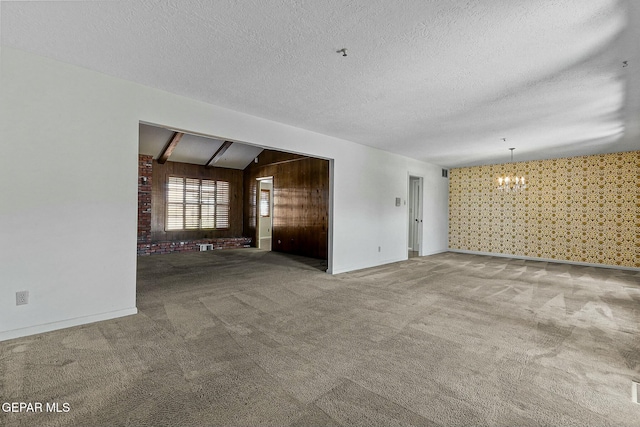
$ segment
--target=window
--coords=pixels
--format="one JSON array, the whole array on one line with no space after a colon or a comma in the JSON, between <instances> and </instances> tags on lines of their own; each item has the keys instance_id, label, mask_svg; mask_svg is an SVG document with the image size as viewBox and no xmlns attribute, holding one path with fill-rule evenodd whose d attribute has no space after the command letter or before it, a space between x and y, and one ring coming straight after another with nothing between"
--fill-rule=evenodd
<instances>
[{"instance_id":1,"label":"window","mask_svg":"<svg viewBox=\"0 0 640 427\"><path fill-rule=\"evenodd\" d=\"M263 217L269 217L270 215L270 190L266 189L261 189L260 196L260 216Z\"/></svg>"},{"instance_id":2,"label":"window","mask_svg":"<svg viewBox=\"0 0 640 427\"><path fill-rule=\"evenodd\" d=\"M167 192L167 217L166 230L229 229L230 194L229 187L229 182L169 176Z\"/></svg>"}]
</instances>

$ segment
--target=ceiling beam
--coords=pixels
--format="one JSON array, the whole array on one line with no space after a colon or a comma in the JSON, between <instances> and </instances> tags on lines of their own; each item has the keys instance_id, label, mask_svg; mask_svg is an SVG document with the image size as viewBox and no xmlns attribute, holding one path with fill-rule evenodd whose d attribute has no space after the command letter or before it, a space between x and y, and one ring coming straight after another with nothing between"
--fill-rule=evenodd
<instances>
[{"instance_id":1,"label":"ceiling beam","mask_svg":"<svg viewBox=\"0 0 640 427\"><path fill-rule=\"evenodd\" d=\"M224 141L224 142L216 151L206 164L207 167L209 167L216 163L233 143L232 141Z\"/></svg>"},{"instance_id":2,"label":"ceiling beam","mask_svg":"<svg viewBox=\"0 0 640 427\"><path fill-rule=\"evenodd\" d=\"M158 157L158 164L164 164L168 159L185 133L175 132L171 140L167 143Z\"/></svg>"}]
</instances>

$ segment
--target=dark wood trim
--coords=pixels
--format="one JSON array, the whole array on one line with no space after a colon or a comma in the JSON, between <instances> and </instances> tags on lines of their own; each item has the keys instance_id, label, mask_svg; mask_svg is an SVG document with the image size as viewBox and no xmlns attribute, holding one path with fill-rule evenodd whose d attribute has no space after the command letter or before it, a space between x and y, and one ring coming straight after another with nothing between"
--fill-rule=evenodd
<instances>
[{"instance_id":1,"label":"dark wood trim","mask_svg":"<svg viewBox=\"0 0 640 427\"><path fill-rule=\"evenodd\" d=\"M185 133L176 132L171 139L165 146L160 154L159 154L157 162L160 164L164 164L168 159Z\"/></svg>"},{"instance_id":2,"label":"dark wood trim","mask_svg":"<svg viewBox=\"0 0 640 427\"><path fill-rule=\"evenodd\" d=\"M224 141L224 142L216 151L206 164L207 167L210 167L218 161L226 151L233 143L232 141Z\"/></svg>"}]
</instances>

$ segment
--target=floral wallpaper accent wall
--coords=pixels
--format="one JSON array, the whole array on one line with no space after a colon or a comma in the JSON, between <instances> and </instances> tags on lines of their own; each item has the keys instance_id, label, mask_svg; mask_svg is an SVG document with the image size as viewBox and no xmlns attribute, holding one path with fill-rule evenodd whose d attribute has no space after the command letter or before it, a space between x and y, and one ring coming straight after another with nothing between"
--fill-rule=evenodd
<instances>
[{"instance_id":1,"label":"floral wallpaper accent wall","mask_svg":"<svg viewBox=\"0 0 640 427\"><path fill-rule=\"evenodd\" d=\"M449 248L453 249L629 267L640 267L640 151L629 152L450 169L449 206ZM525 176L527 189L516 193L506 193L498 190L498 177L507 175Z\"/></svg>"}]
</instances>

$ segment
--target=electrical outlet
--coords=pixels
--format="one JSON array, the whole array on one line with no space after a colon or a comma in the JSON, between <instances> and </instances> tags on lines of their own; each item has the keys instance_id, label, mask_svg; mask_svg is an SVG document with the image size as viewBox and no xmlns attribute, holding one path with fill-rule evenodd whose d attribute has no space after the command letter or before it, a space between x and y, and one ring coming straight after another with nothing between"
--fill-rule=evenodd
<instances>
[{"instance_id":1,"label":"electrical outlet","mask_svg":"<svg viewBox=\"0 0 640 427\"><path fill-rule=\"evenodd\" d=\"M28 304L29 295L29 291L19 291L17 292L16 293L16 305L24 305Z\"/></svg>"}]
</instances>

